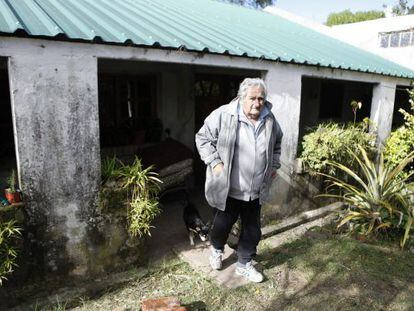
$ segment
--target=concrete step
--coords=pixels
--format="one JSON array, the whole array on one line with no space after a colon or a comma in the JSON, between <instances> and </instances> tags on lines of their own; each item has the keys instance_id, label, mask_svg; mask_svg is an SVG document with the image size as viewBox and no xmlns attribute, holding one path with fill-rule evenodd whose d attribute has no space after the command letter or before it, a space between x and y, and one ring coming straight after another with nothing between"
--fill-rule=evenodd
<instances>
[{"instance_id":1,"label":"concrete step","mask_svg":"<svg viewBox=\"0 0 414 311\"><path fill-rule=\"evenodd\" d=\"M268 248L273 248L271 249L277 248L285 244L290 243L300 238L313 227L326 225L330 223L334 220L335 216L336 215L330 214L314 220L303 224L283 232L276 234L264 239L260 242Z\"/></svg>"},{"instance_id":2,"label":"concrete step","mask_svg":"<svg viewBox=\"0 0 414 311\"><path fill-rule=\"evenodd\" d=\"M314 210L306 211L296 216L287 218L283 220L279 223L274 225L269 225L262 228L262 239L285 231L311 221L322 217L331 213L334 211L338 210L343 207L343 202L336 202L320 208Z\"/></svg>"}]
</instances>

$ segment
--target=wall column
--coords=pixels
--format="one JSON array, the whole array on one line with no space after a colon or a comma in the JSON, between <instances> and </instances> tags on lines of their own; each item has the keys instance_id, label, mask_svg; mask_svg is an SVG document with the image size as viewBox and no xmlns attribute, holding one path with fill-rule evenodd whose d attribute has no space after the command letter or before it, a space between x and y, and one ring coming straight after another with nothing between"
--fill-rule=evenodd
<instances>
[{"instance_id":1,"label":"wall column","mask_svg":"<svg viewBox=\"0 0 414 311\"><path fill-rule=\"evenodd\" d=\"M271 185L268 202L264 207L264 213L272 218L278 218L291 215L297 213L297 207L303 203L297 202L291 202L292 192L293 174L298 144L301 103L302 73L297 66L273 66L267 73L265 79L268 89L268 99L273 105L272 111L281 126L283 133L281 161L282 166L278 171L277 177Z\"/></svg>"},{"instance_id":2,"label":"wall column","mask_svg":"<svg viewBox=\"0 0 414 311\"><path fill-rule=\"evenodd\" d=\"M275 68L271 68L266 75L265 80L268 90L268 99L273 105L272 111L282 128L284 135L282 145L282 166L290 171L296 157L298 144L299 128L301 104L301 96L302 74L297 68L297 66L275 66Z\"/></svg>"},{"instance_id":3,"label":"wall column","mask_svg":"<svg viewBox=\"0 0 414 311\"><path fill-rule=\"evenodd\" d=\"M377 145L380 146L384 143L391 131L393 113L395 97L396 89L396 83L382 82L373 87L373 93L371 109L370 118L373 123L374 121L374 129L377 134Z\"/></svg>"}]
</instances>

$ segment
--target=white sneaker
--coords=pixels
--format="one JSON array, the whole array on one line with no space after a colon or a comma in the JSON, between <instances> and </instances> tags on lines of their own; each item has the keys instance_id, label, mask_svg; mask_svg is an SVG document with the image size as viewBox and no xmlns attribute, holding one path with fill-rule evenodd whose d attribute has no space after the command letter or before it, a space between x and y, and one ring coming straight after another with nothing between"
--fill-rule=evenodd
<instances>
[{"instance_id":1,"label":"white sneaker","mask_svg":"<svg viewBox=\"0 0 414 311\"><path fill-rule=\"evenodd\" d=\"M222 267L222 258L223 252L220 250L215 249L212 245L211 247L211 253L209 259L211 268L214 270L220 270Z\"/></svg>"},{"instance_id":2,"label":"white sneaker","mask_svg":"<svg viewBox=\"0 0 414 311\"><path fill-rule=\"evenodd\" d=\"M262 282L264 278L262 274L262 273L256 270L251 261L245 264L245 266L241 266L237 265L235 270L236 274L244 277L250 281L253 282L258 283Z\"/></svg>"}]
</instances>

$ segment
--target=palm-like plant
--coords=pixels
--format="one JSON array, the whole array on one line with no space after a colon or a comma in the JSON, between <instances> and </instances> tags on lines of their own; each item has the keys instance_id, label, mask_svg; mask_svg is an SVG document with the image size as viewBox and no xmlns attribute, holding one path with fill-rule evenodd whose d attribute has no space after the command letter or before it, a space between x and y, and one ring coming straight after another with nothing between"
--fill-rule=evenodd
<instances>
[{"instance_id":1,"label":"palm-like plant","mask_svg":"<svg viewBox=\"0 0 414 311\"><path fill-rule=\"evenodd\" d=\"M414 215L414 209L411 197L414 184L407 182L412 175L411 173L402 179L395 178L414 158L414 151L405 158L394 168L384 162L383 154L381 151L377 163L369 159L366 151L360 146L358 146L361 156L356 155L353 151L348 149L348 153L358 164L359 172L356 172L341 164L336 162L329 162L330 165L352 178L352 182L345 181L333 176L321 173L320 175L327 177L330 184L328 188L334 187L339 188L341 194L333 194L327 193L319 196L338 198L349 204L346 212L342 215L338 225L339 228L347 223L351 225L351 231L356 231L366 235L383 229L392 228L404 228L404 233L400 243L402 248L407 241L413 223Z\"/></svg>"},{"instance_id":2,"label":"palm-like plant","mask_svg":"<svg viewBox=\"0 0 414 311\"><path fill-rule=\"evenodd\" d=\"M151 222L160 212L158 205L157 195L160 189L159 185L163 182L157 178L157 173L152 171L153 167L151 166L145 169L143 169L140 159L136 157L132 165L122 165L120 169L116 171L116 175L120 179L122 188L127 191L128 200L127 201L127 214L129 226L129 232L134 236L150 235Z\"/></svg>"}]
</instances>

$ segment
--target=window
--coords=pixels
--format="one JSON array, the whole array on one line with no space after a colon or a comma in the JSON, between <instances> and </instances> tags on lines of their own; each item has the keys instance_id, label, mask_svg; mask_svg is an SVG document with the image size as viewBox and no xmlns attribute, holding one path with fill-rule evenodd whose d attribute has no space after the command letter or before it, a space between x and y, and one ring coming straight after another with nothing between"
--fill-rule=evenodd
<instances>
[{"instance_id":1,"label":"window","mask_svg":"<svg viewBox=\"0 0 414 311\"><path fill-rule=\"evenodd\" d=\"M401 34L401 38L400 45L401 47L405 47L410 45L411 33L412 32L402 32Z\"/></svg>"},{"instance_id":2,"label":"window","mask_svg":"<svg viewBox=\"0 0 414 311\"><path fill-rule=\"evenodd\" d=\"M387 48L389 45L389 39L390 35L388 34L381 34L380 37L380 47L385 48Z\"/></svg>"},{"instance_id":3,"label":"window","mask_svg":"<svg viewBox=\"0 0 414 311\"><path fill-rule=\"evenodd\" d=\"M398 47L399 45L399 37L400 33L392 33L390 37L390 47Z\"/></svg>"},{"instance_id":4,"label":"window","mask_svg":"<svg viewBox=\"0 0 414 311\"><path fill-rule=\"evenodd\" d=\"M414 45L414 29L408 29L410 30L398 31L391 32L385 33L379 33L379 45L381 48L398 47L406 47L412 45Z\"/></svg>"}]
</instances>

